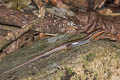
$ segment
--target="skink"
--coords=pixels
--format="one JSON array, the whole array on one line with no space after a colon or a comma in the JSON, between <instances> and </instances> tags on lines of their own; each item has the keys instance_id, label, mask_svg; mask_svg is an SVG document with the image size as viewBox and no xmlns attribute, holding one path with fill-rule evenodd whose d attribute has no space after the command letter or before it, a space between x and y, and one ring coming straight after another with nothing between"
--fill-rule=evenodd
<instances>
[{"instance_id":1,"label":"skink","mask_svg":"<svg viewBox=\"0 0 120 80\"><path fill-rule=\"evenodd\" d=\"M4 75L6 73L8 73L17 69L27 64L37 60L44 57L48 56L55 52L69 48L82 45L88 43L93 40L96 40L94 39L104 33L104 31L98 30L94 32L85 37L85 38L77 40L70 41L63 44L55 48L44 53L43 54L36 57L24 63L19 65L16 67L9 70L5 72L4 71Z\"/></svg>"}]
</instances>

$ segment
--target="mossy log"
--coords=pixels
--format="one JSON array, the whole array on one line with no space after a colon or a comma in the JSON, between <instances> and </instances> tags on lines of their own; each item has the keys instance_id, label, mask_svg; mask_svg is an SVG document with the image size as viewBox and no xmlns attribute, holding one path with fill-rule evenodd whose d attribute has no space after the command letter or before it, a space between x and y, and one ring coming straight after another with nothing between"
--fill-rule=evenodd
<instances>
[{"instance_id":1,"label":"mossy log","mask_svg":"<svg viewBox=\"0 0 120 80\"><path fill-rule=\"evenodd\" d=\"M18 50L12 54L3 59L0 63L0 73L1 71L0 79L5 80L48 80L46 79L53 80L77 80L84 80L88 79L92 80L96 79L107 79L111 80L116 79L120 80L120 74L119 69L120 71L119 64L120 66L120 61L119 59L120 57L119 52L120 54L119 46L120 48L119 42L114 42L106 40L96 41L98 42L94 41L92 42L81 46L75 47L69 50L65 50L53 53L53 54L43 58L37 60L31 63L25 65L20 68L17 69L10 72L11 73L3 74L3 73L8 70L17 66L27 61L32 59L37 56L44 53L50 49L51 49L60 44L67 41L76 39L77 38L81 38L85 35L77 35L73 34L75 35L62 35L55 37L38 41L31 45L32 46L27 46L23 48Z\"/></svg>"}]
</instances>

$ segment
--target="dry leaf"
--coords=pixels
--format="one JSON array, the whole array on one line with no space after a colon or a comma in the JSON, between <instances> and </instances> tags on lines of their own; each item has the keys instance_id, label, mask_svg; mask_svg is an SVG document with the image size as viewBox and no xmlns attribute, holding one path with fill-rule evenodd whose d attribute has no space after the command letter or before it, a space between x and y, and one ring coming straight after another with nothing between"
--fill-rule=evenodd
<instances>
[{"instance_id":1,"label":"dry leaf","mask_svg":"<svg viewBox=\"0 0 120 80\"><path fill-rule=\"evenodd\" d=\"M119 5L120 1L120 0L115 0L114 3L115 4Z\"/></svg>"}]
</instances>

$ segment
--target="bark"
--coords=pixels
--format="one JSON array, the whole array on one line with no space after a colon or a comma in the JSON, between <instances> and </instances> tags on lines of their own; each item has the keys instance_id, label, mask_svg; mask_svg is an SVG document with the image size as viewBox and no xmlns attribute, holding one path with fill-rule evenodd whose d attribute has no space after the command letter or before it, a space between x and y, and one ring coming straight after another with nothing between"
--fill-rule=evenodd
<instances>
[{"instance_id":1,"label":"bark","mask_svg":"<svg viewBox=\"0 0 120 80\"><path fill-rule=\"evenodd\" d=\"M25 14L21 12L15 10L9 9L3 8L5 7L0 7L0 23L3 24L10 25L14 26L21 27L26 24L35 19L36 17L37 16L33 16L32 14Z\"/></svg>"},{"instance_id":2,"label":"bark","mask_svg":"<svg viewBox=\"0 0 120 80\"><path fill-rule=\"evenodd\" d=\"M13 26L1 25L0 26L0 30L11 31L17 30L20 29L20 28Z\"/></svg>"},{"instance_id":3,"label":"bark","mask_svg":"<svg viewBox=\"0 0 120 80\"><path fill-rule=\"evenodd\" d=\"M18 39L23 35L29 31L30 31L35 23L37 23L38 18L37 20L35 19L36 20L30 23L30 24L27 24L27 25L23 26L23 28L11 32L9 32L3 38L2 37L0 42L1 45L0 45L0 51L1 51L6 48L10 44ZM35 22L36 21L36 22Z\"/></svg>"},{"instance_id":4,"label":"bark","mask_svg":"<svg viewBox=\"0 0 120 80\"><path fill-rule=\"evenodd\" d=\"M35 41L35 37L38 37L36 36L38 35L35 36L36 32L32 31L27 32L26 34L24 34L18 39L10 44L11 45L6 46L6 47L1 54L7 54L8 54L15 51L16 50L23 47L31 44ZM1 55L1 59L3 58L5 58Z\"/></svg>"}]
</instances>

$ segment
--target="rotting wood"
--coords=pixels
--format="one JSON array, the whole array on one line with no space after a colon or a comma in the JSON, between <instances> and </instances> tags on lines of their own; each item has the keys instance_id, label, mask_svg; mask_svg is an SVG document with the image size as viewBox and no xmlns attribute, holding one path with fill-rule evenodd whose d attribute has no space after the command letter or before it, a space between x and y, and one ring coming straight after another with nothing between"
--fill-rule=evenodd
<instances>
[{"instance_id":1,"label":"rotting wood","mask_svg":"<svg viewBox=\"0 0 120 80\"><path fill-rule=\"evenodd\" d=\"M32 21L28 24L24 25L23 28L22 28L18 30L17 30L7 33L5 37L1 39L3 40L0 41L1 46L0 44L0 51L1 51L5 48L10 44L15 41L19 38L24 34L30 30L32 29L33 25L36 25L34 24L38 23L39 18L36 19Z\"/></svg>"},{"instance_id":2,"label":"rotting wood","mask_svg":"<svg viewBox=\"0 0 120 80\"><path fill-rule=\"evenodd\" d=\"M36 32L32 31L28 31L28 32L24 34L18 39L10 44L11 45L6 46L6 48L0 53L3 54L8 54L15 51L20 48L24 47L24 46L32 44L35 40L35 38L36 36L36 41L38 36L37 35L35 36ZM0 59L4 58L0 56Z\"/></svg>"}]
</instances>

